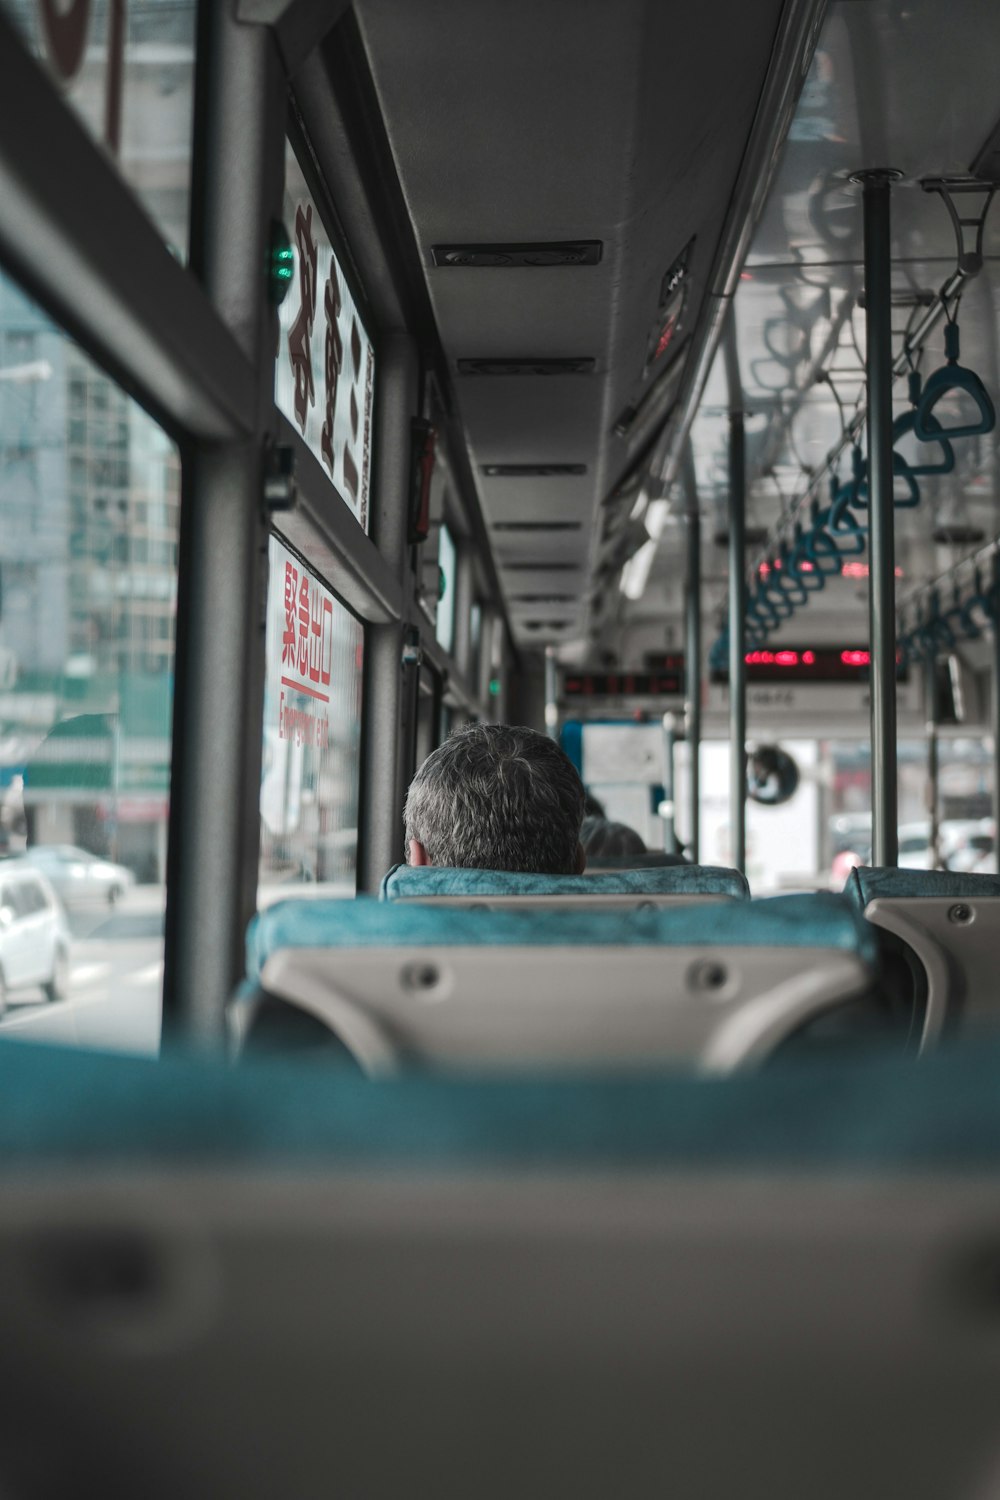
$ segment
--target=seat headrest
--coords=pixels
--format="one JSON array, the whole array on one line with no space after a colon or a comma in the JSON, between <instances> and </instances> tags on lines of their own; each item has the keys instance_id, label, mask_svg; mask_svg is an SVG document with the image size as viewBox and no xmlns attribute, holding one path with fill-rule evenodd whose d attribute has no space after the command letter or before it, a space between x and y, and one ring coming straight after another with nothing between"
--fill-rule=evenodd
<instances>
[{"instance_id":1,"label":"seat headrest","mask_svg":"<svg viewBox=\"0 0 1000 1500\"><path fill-rule=\"evenodd\" d=\"M352 899L291 899L277 903L254 916L247 933L247 979L256 983L269 956L285 948L325 948L467 946L556 946L579 949L595 946L818 947L855 952L865 963L875 963L875 933L845 899L825 892L734 903L721 908L713 903L642 909L582 910L520 909L478 910L408 901L385 904L365 895Z\"/></svg>"},{"instance_id":2,"label":"seat headrest","mask_svg":"<svg viewBox=\"0 0 1000 1500\"><path fill-rule=\"evenodd\" d=\"M715 895L744 899L750 897L746 878L737 870L711 866L675 865L601 871L583 875L559 875L432 866L413 867L402 863L392 868L383 880L379 894L381 900L426 899L441 896L471 896L638 895L668 894Z\"/></svg>"},{"instance_id":3,"label":"seat headrest","mask_svg":"<svg viewBox=\"0 0 1000 1500\"><path fill-rule=\"evenodd\" d=\"M871 901L877 898L938 898L966 900L1000 897L1000 875L987 873L971 873L952 871L902 869L891 867L882 868L856 867L850 874L843 891L859 911L863 911Z\"/></svg>"}]
</instances>

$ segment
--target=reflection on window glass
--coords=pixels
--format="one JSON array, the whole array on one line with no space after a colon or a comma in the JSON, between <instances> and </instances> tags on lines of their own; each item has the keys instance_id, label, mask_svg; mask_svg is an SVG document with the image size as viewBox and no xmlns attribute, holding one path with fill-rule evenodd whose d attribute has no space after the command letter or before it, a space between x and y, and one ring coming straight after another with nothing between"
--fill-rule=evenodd
<instances>
[{"instance_id":1,"label":"reflection on window glass","mask_svg":"<svg viewBox=\"0 0 1000 1500\"><path fill-rule=\"evenodd\" d=\"M455 588L456 548L451 535L446 525L441 525L438 554L439 580L439 596L436 623L436 638L445 651L451 652L453 647L455 616Z\"/></svg>"},{"instance_id":2,"label":"reflection on window glass","mask_svg":"<svg viewBox=\"0 0 1000 1500\"><path fill-rule=\"evenodd\" d=\"M284 893L282 888L293 882L319 882L351 895L356 887L363 627L299 558L274 538L270 539L261 818L261 902Z\"/></svg>"},{"instance_id":3,"label":"reflection on window glass","mask_svg":"<svg viewBox=\"0 0 1000 1500\"><path fill-rule=\"evenodd\" d=\"M280 329L275 386L275 402L288 419L293 422L364 529L368 529L372 444L375 361L372 345L339 262L332 249L291 146L286 147L285 222L294 250L294 276L279 313Z\"/></svg>"},{"instance_id":4,"label":"reflection on window glass","mask_svg":"<svg viewBox=\"0 0 1000 1500\"><path fill-rule=\"evenodd\" d=\"M196 0L0 0L0 5L95 138L104 146L168 243L182 259L187 259L189 190L192 143Z\"/></svg>"},{"instance_id":5,"label":"reflection on window glass","mask_svg":"<svg viewBox=\"0 0 1000 1500\"><path fill-rule=\"evenodd\" d=\"M176 588L179 473L178 452L151 419L90 362L11 282L0 277L0 1008L0 1034L154 1051L159 1037Z\"/></svg>"}]
</instances>

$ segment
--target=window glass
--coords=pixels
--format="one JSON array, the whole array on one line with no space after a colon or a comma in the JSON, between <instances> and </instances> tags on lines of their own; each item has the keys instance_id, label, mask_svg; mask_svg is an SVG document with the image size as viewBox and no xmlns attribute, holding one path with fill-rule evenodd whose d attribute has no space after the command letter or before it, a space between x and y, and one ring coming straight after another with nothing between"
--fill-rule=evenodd
<instances>
[{"instance_id":1,"label":"window glass","mask_svg":"<svg viewBox=\"0 0 1000 1500\"><path fill-rule=\"evenodd\" d=\"M14 949L0 932L0 1033L153 1051L159 1036L180 470L178 452L161 430L7 279L0 276L0 839L1 869L39 871L59 898L24 947ZM143 941L123 946L106 938L101 929L118 901L126 911L146 914L152 929ZM63 995L57 1004L43 1003L52 984ZM153 562L149 550L155 541L162 549Z\"/></svg>"},{"instance_id":2,"label":"window glass","mask_svg":"<svg viewBox=\"0 0 1000 1500\"><path fill-rule=\"evenodd\" d=\"M261 902L285 893L289 883L318 882L341 893L353 894L356 888L363 639L363 626L299 558L273 537L270 542L261 817Z\"/></svg>"},{"instance_id":3,"label":"window glass","mask_svg":"<svg viewBox=\"0 0 1000 1500\"><path fill-rule=\"evenodd\" d=\"M0 0L0 6L94 137L101 143L172 249L186 261L188 246L188 222L192 142L196 0Z\"/></svg>"},{"instance_id":4,"label":"window glass","mask_svg":"<svg viewBox=\"0 0 1000 1500\"><path fill-rule=\"evenodd\" d=\"M277 405L301 434L364 529L368 530L371 469L375 360L371 340L306 184L293 150L286 147L285 224L293 246L294 274L279 313L280 328L275 387Z\"/></svg>"},{"instance_id":5,"label":"window glass","mask_svg":"<svg viewBox=\"0 0 1000 1500\"><path fill-rule=\"evenodd\" d=\"M453 648L455 616L455 592L456 548L447 525L441 525L438 550L439 585L438 604L435 627L437 640L444 650L450 653Z\"/></svg>"}]
</instances>

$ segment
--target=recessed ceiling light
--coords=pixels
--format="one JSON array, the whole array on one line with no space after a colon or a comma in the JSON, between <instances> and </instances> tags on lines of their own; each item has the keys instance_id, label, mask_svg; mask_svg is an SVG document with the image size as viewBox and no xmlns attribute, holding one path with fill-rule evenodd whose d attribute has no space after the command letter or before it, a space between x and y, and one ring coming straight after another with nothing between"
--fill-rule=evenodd
<instances>
[{"instance_id":1,"label":"recessed ceiling light","mask_svg":"<svg viewBox=\"0 0 1000 1500\"><path fill-rule=\"evenodd\" d=\"M440 268L539 268L591 266L600 263L603 246L601 240L581 240L564 242L536 242L501 244L446 244L431 246L431 253L434 265Z\"/></svg>"}]
</instances>

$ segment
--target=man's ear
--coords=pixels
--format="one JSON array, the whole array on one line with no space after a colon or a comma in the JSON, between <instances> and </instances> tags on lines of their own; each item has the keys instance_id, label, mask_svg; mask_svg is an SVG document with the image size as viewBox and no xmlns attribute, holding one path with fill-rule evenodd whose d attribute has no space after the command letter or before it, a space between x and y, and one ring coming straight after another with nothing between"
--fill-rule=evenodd
<instances>
[{"instance_id":1,"label":"man's ear","mask_svg":"<svg viewBox=\"0 0 1000 1500\"><path fill-rule=\"evenodd\" d=\"M429 866L431 863L426 850L422 843L418 840L414 839L409 839L409 864L413 867L420 867Z\"/></svg>"},{"instance_id":2,"label":"man's ear","mask_svg":"<svg viewBox=\"0 0 1000 1500\"><path fill-rule=\"evenodd\" d=\"M582 875L585 871L587 862L586 853L582 844L578 840L575 859L575 874Z\"/></svg>"}]
</instances>

